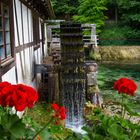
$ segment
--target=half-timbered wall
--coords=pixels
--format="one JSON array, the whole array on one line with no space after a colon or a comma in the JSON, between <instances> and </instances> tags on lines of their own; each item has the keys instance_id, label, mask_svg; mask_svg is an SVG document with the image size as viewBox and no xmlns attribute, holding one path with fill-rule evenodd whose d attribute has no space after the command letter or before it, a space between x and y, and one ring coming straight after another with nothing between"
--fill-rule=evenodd
<instances>
[{"instance_id":1,"label":"half-timbered wall","mask_svg":"<svg viewBox=\"0 0 140 140\"><path fill-rule=\"evenodd\" d=\"M40 64L44 55L47 55L47 47L44 43L46 42L45 37L46 39L46 28L44 24L42 19L37 15L31 11L31 9L24 4L19 0L13 0L13 11L11 10L13 13L14 29L14 52L15 50L14 57L14 66L11 67L7 72L2 74L1 79L1 81L8 81L14 84L17 83L22 83L37 87L37 81L34 72L34 64Z\"/></svg>"}]
</instances>

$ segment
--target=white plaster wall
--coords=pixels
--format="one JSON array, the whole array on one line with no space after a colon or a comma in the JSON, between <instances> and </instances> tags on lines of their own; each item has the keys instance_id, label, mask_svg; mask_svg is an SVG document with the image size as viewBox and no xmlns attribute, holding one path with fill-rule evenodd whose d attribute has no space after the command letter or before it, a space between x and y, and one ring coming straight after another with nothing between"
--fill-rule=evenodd
<instances>
[{"instance_id":1,"label":"white plaster wall","mask_svg":"<svg viewBox=\"0 0 140 140\"><path fill-rule=\"evenodd\" d=\"M41 64L41 59L42 61L41 57L42 59L42 53L41 48L38 48L38 54L39 60L38 58L38 63Z\"/></svg>"},{"instance_id":2,"label":"white plaster wall","mask_svg":"<svg viewBox=\"0 0 140 140\"><path fill-rule=\"evenodd\" d=\"M40 42L40 64L43 58L42 49L42 42Z\"/></svg>"},{"instance_id":3,"label":"white plaster wall","mask_svg":"<svg viewBox=\"0 0 140 140\"><path fill-rule=\"evenodd\" d=\"M24 37L24 44L28 43L29 41L28 28L28 22L27 17L28 19L27 12L27 8L23 3L22 5L23 17L23 21L24 25L23 23L24 27L23 29Z\"/></svg>"},{"instance_id":4,"label":"white plaster wall","mask_svg":"<svg viewBox=\"0 0 140 140\"><path fill-rule=\"evenodd\" d=\"M38 49L34 51L35 64L39 64L39 60Z\"/></svg>"},{"instance_id":5,"label":"white plaster wall","mask_svg":"<svg viewBox=\"0 0 140 140\"><path fill-rule=\"evenodd\" d=\"M7 81L13 84L16 84L16 80L15 71L15 67L14 67L7 72L7 73L2 76L2 81Z\"/></svg>"},{"instance_id":6,"label":"white plaster wall","mask_svg":"<svg viewBox=\"0 0 140 140\"><path fill-rule=\"evenodd\" d=\"M41 63L42 59L42 43L40 43L41 48L36 49L35 52L33 46L29 48L27 48L20 52L16 54L16 64L17 72L18 78L17 76L18 82L19 83L23 83L31 86L37 89L40 78L38 79L34 79L32 82L32 79L34 75L34 63L39 64ZM21 2L18 0L16 0L16 4L18 24L19 33L20 41L20 45L18 42L17 29L15 15L15 11L14 14L14 20L15 42L15 46L17 46L28 43L33 42L33 24L32 15L33 17L31 10L26 7L26 6L22 4L23 22L24 28L23 26L23 31L22 33L21 15ZM14 67L7 72L7 73L2 76L2 81L8 81L12 83L12 84L16 84L16 78L15 67ZM39 27L40 40L42 38L41 31L41 20L40 18ZM23 41L23 37L22 35L24 32L24 43ZM23 67L23 72L22 74L21 64ZM46 54L47 47L45 48L45 52ZM40 75L36 76L39 77L40 77ZM29 20L29 24L28 26L28 22ZM27 14L27 12L28 13L28 17ZM27 11L28 9L28 12ZM29 31L28 30L29 28ZM29 33L29 36L28 34Z\"/></svg>"},{"instance_id":7,"label":"white plaster wall","mask_svg":"<svg viewBox=\"0 0 140 140\"><path fill-rule=\"evenodd\" d=\"M29 40L30 38L29 42L33 42L33 24L32 17L32 13L30 9L28 9L28 13L29 27Z\"/></svg>"},{"instance_id":8,"label":"white plaster wall","mask_svg":"<svg viewBox=\"0 0 140 140\"><path fill-rule=\"evenodd\" d=\"M34 47L33 46L28 49L30 49L30 53L32 57L30 57L30 61L32 62L31 65L31 75L34 75L34 68L35 60L34 51Z\"/></svg>"},{"instance_id":9,"label":"white plaster wall","mask_svg":"<svg viewBox=\"0 0 140 140\"><path fill-rule=\"evenodd\" d=\"M24 78L23 80L24 71L22 74L22 67L21 66L23 62L23 60L21 64L21 62L20 55L22 54L18 53L16 55L16 61L17 71L18 79L18 83L24 83Z\"/></svg>"},{"instance_id":10,"label":"white plaster wall","mask_svg":"<svg viewBox=\"0 0 140 140\"><path fill-rule=\"evenodd\" d=\"M18 37L17 33L19 30L19 38L21 46L23 43L23 41L22 37L23 39L22 34L22 30L21 17L21 2L18 0L14 0L16 1L16 5L17 17L18 23L16 24L15 11L14 9L14 24L15 28L14 26L15 38L15 46L19 46ZM17 29L17 25L18 24L18 31Z\"/></svg>"},{"instance_id":11,"label":"white plaster wall","mask_svg":"<svg viewBox=\"0 0 140 140\"><path fill-rule=\"evenodd\" d=\"M34 54L33 47L29 47L31 48L27 48L20 52L16 54L16 63L17 67L18 83L22 83L30 85L32 83L32 79L34 75L33 62L34 64ZM33 29L32 13L30 9L28 8L23 4L22 5L23 23L23 31L22 33L21 14L21 2L18 0L16 0L16 2L18 25L20 41L20 45L28 43L33 42ZM14 12L14 17L15 35L15 42L16 46L19 46L17 32L17 28L16 23L15 14ZM24 43L23 41L23 37L22 35L24 32ZM29 25L28 23L29 21ZM23 69L21 68L23 67ZM22 67L21 66L22 64Z\"/></svg>"},{"instance_id":12,"label":"white plaster wall","mask_svg":"<svg viewBox=\"0 0 140 140\"><path fill-rule=\"evenodd\" d=\"M25 55L25 59L23 59L23 51L20 51L22 52L16 54L16 59L17 71L18 79L18 83L23 83L29 85L31 84L33 76L34 76L34 67L33 69L34 63L34 56L32 52L32 47L30 48L26 48L24 51ZM22 61L20 56L20 55L22 56ZM20 65L23 65L23 69L22 71L22 66Z\"/></svg>"},{"instance_id":13,"label":"white plaster wall","mask_svg":"<svg viewBox=\"0 0 140 140\"><path fill-rule=\"evenodd\" d=\"M25 76L24 80L26 83L30 83L30 80L31 82L33 75L32 77L32 73L31 64L32 62L30 58L34 56L31 56L29 52L29 48L28 48L26 49L25 50L26 57L25 62Z\"/></svg>"}]
</instances>

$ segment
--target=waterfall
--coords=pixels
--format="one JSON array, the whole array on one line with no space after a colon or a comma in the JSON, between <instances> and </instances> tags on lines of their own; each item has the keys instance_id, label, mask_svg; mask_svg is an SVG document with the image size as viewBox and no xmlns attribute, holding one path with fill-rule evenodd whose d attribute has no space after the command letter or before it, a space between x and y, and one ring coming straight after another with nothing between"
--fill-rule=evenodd
<instances>
[{"instance_id":1,"label":"waterfall","mask_svg":"<svg viewBox=\"0 0 140 140\"><path fill-rule=\"evenodd\" d=\"M65 82L63 82L62 85L63 85L62 92L62 102L65 107L67 112L66 111L67 117L66 122L66 126L71 127L69 126L73 126L77 127L83 123L83 110L85 102L85 81L79 82L81 81L74 81L76 82L72 81L73 82L75 83L72 83L69 81Z\"/></svg>"},{"instance_id":2,"label":"waterfall","mask_svg":"<svg viewBox=\"0 0 140 140\"><path fill-rule=\"evenodd\" d=\"M82 31L81 24L77 23L66 22L62 22L60 25L60 29L61 49L61 71L60 75L61 89L62 102L66 109L66 113L67 117L66 122L66 127L73 128L73 127L78 128L83 122L83 116L85 100L85 84L86 78L84 68L84 50L82 36Z\"/></svg>"}]
</instances>

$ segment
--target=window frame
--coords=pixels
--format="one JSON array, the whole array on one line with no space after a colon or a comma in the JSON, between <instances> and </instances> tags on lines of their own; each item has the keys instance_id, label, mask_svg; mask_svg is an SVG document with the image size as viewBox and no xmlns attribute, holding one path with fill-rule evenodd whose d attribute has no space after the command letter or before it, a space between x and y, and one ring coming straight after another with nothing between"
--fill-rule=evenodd
<instances>
[{"instance_id":1,"label":"window frame","mask_svg":"<svg viewBox=\"0 0 140 140\"><path fill-rule=\"evenodd\" d=\"M10 68L11 63L14 63L15 57L14 42L14 28L13 13L13 0L1 0L0 4L1 8L0 8L2 12L0 16L1 16L1 20L2 24L1 32L3 32L3 46L5 50L5 58L3 59L0 58L0 67L3 68L8 66L9 64L9 70ZM7 32L9 32L9 39L10 37L9 41L10 39L9 43L6 43L6 32L4 20L4 18L8 18L9 24L9 30ZM7 9L9 9L8 12L9 15L7 16L8 17L4 16L3 12L4 14L4 10L2 9L4 4L8 5L9 8ZM9 44L10 46L10 50L11 52L9 56L6 53L6 45Z\"/></svg>"}]
</instances>

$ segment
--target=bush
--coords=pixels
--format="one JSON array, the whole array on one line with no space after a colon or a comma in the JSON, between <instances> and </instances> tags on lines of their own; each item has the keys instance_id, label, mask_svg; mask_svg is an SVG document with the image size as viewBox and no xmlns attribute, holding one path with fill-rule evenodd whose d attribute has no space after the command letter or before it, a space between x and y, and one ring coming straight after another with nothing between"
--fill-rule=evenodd
<instances>
[{"instance_id":1,"label":"bush","mask_svg":"<svg viewBox=\"0 0 140 140\"><path fill-rule=\"evenodd\" d=\"M124 39L125 37L125 36L124 32L122 28L115 24L106 24L102 33L100 34L99 39L99 45L103 45L101 46L107 45L111 46L112 45L123 45L125 44L125 40L117 40L120 39Z\"/></svg>"},{"instance_id":2,"label":"bush","mask_svg":"<svg viewBox=\"0 0 140 140\"><path fill-rule=\"evenodd\" d=\"M107 24L104 26L104 30L102 32L99 37L99 45L105 46L122 45L140 45L140 41L138 39L140 35L140 31L133 30L131 27L119 25L118 23L118 25L113 23L109 24Z\"/></svg>"}]
</instances>

